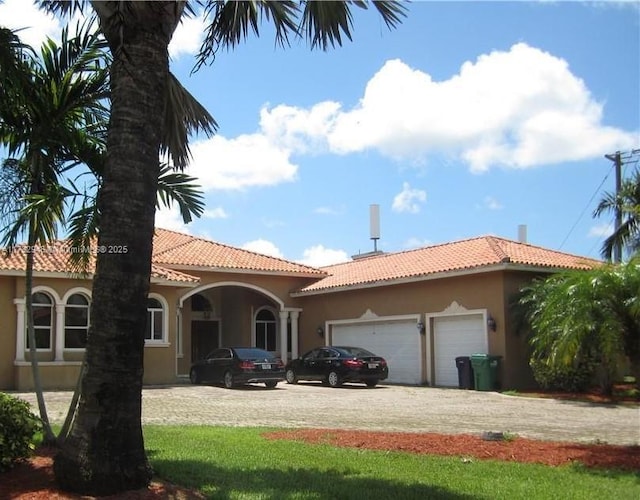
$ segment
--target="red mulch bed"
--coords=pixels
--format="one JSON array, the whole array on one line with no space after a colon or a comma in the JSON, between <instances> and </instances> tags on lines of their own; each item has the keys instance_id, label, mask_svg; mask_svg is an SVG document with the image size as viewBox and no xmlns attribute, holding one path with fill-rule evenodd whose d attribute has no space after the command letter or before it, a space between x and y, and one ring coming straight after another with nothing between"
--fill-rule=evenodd
<instances>
[{"instance_id":1,"label":"red mulch bed","mask_svg":"<svg viewBox=\"0 0 640 500\"><path fill-rule=\"evenodd\" d=\"M94 497L72 494L63 492L58 489L54 480L53 465L53 457L57 451L53 448L46 448L40 447L31 458L18 464L13 468L0 474L0 499L31 500L89 500L97 497ZM200 493L154 478L149 487L100 498L107 500L157 500L162 499L185 500L200 500L206 497Z\"/></svg>"},{"instance_id":2,"label":"red mulch bed","mask_svg":"<svg viewBox=\"0 0 640 500\"><path fill-rule=\"evenodd\" d=\"M269 439L285 439L327 444L334 446L376 450L390 450L411 453L450 456L459 456L465 460L488 459L542 464L552 466L558 466L578 462L587 467L596 468L617 468L640 472L640 446L623 446L603 444L586 444L540 441L517 437L498 441L486 440L479 436L471 435L447 435L430 433L376 432L349 430L310 429L298 429L266 433L263 436Z\"/></svg>"}]
</instances>

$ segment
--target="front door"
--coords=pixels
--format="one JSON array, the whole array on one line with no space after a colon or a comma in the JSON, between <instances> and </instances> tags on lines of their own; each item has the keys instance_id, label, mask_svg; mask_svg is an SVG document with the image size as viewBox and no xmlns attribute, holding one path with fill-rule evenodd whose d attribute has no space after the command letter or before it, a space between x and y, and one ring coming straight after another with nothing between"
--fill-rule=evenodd
<instances>
[{"instance_id":1,"label":"front door","mask_svg":"<svg viewBox=\"0 0 640 500\"><path fill-rule=\"evenodd\" d=\"M191 324L191 338L192 342L191 355L192 362L204 359L207 354L219 347L219 321L200 321L194 320Z\"/></svg>"}]
</instances>

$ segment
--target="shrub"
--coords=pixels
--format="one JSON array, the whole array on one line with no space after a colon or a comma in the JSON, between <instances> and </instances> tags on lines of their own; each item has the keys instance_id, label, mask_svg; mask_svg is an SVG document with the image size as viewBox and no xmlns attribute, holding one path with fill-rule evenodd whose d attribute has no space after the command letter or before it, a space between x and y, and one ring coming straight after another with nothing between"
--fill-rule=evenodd
<instances>
[{"instance_id":1,"label":"shrub","mask_svg":"<svg viewBox=\"0 0 640 500\"><path fill-rule=\"evenodd\" d=\"M589 388L594 378L595 367L593 362L585 362L581 363L576 366L555 366L550 364L543 360L533 358L529 361L535 379L542 389L569 392L582 392Z\"/></svg>"},{"instance_id":2,"label":"shrub","mask_svg":"<svg viewBox=\"0 0 640 500\"><path fill-rule=\"evenodd\" d=\"M29 405L24 401L0 392L0 472L9 469L18 461L27 458L35 448L34 441L34 436L41 428L41 420L31 412Z\"/></svg>"}]
</instances>

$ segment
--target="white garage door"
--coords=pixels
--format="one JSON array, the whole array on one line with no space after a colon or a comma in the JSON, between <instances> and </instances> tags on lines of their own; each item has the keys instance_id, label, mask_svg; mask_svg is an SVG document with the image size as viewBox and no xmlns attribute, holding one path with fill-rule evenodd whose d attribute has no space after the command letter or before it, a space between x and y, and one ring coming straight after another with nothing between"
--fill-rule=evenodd
<instances>
[{"instance_id":1,"label":"white garage door","mask_svg":"<svg viewBox=\"0 0 640 500\"><path fill-rule=\"evenodd\" d=\"M473 314L469 315L460 315L434 318L434 360L435 376L434 385L456 387L458 386L458 371L455 361L455 357L487 352L487 339L482 314Z\"/></svg>"},{"instance_id":2,"label":"white garage door","mask_svg":"<svg viewBox=\"0 0 640 500\"><path fill-rule=\"evenodd\" d=\"M360 324L334 325L332 341L333 345L342 345L362 347L386 359L389 367L389 378L385 381L394 383L421 384L420 355L420 336L414 321L398 321L396 322L373 322Z\"/></svg>"}]
</instances>

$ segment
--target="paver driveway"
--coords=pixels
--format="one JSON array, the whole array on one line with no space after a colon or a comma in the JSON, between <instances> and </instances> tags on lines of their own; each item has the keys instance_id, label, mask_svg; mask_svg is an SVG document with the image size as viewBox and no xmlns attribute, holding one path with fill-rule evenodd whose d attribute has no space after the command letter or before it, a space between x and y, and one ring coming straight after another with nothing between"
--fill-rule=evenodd
<instances>
[{"instance_id":1,"label":"paver driveway","mask_svg":"<svg viewBox=\"0 0 640 500\"><path fill-rule=\"evenodd\" d=\"M484 431L502 431L536 439L583 442L603 441L612 444L640 444L640 410L639 406L605 405L509 396L497 393L409 386L380 385L374 389L353 385L335 389L312 383L293 385L282 383L271 391L259 385L229 390L214 385L146 387L143 391L143 424L209 424L213 425L368 429L374 430L453 433L480 433ZM72 394L68 392L46 392L45 397L51 422L62 423ZM30 402L36 411L35 398L33 393L13 393Z\"/></svg>"}]
</instances>

